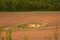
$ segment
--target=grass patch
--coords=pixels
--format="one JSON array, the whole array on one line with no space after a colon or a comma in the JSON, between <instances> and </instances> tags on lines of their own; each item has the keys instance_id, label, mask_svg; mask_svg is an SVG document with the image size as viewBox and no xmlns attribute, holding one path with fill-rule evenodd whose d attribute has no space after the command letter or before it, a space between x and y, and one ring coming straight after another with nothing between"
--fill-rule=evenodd
<instances>
[{"instance_id":1,"label":"grass patch","mask_svg":"<svg viewBox=\"0 0 60 40\"><path fill-rule=\"evenodd\" d=\"M27 27L22 24L18 24L12 27L13 30L25 30L29 28Z\"/></svg>"},{"instance_id":2,"label":"grass patch","mask_svg":"<svg viewBox=\"0 0 60 40\"><path fill-rule=\"evenodd\" d=\"M3 38L2 35L1 35L3 31L3 27L1 25L0 27L0 40L4 40L4 36Z\"/></svg>"},{"instance_id":3,"label":"grass patch","mask_svg":"<svg viewBox=\"0 0 60 40\"><path fill-rule=\"evenodd\" d=\"M6 34L6 39L4 40L12 40L12 37L11 39L12 36L11 37L12 30L13 29L9 29Z\"/></svg>"},{"instance_id":4,"label":"grass patch","mask_svg":"<svg viewBox=\"0 0 60 40\"><path fill-rule=\"evenodd\" d=\"M33 23L31 22L32 24L35 24L33 28L33 25L32 25L32 27L30 27L31 25L30 26L26 26L29 25L30 23L25 23L25 24L18 24L12 27L13 30L29 30L29 29L47 28L48 27L48 24L47 23L43 23L42 25L41 23ZM40 24L41 24L41 25ZM39 26L40 25L40 26ZM38 27L37 27L38 26Z\"/></svg>"}]
</instances>

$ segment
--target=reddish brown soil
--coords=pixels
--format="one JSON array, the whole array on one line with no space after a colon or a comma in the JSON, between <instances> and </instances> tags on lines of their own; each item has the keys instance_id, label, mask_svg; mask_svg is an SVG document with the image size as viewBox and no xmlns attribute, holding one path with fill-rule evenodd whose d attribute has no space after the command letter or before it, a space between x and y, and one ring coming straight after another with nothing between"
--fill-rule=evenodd
<instances>
[{"instance_id":1,"label":"reddish brown soil","mask_svg":"<svg viewBox=\"0 0 60 40\"><path fill-rule=\"evenodd\" d=\"M13 25L18 24L29 22L41 22L39 21L44 20L44 22L46 22L50 25L57 25L55 24L60 25L60 12L0 12L0 26L5 25L5 26L9 26Z\"/></svg>"},{"instance_id":2,"label":"reddish brown soil","mask_svg":"<svg viewBox=\"0 0 60 40\"><path fill-rule=\"evenodd\" d=\"M20 24L30 22L41 22L41 20L44 20L44 22L48 23L49 27L56 27L56 23L58 27L60 24L60 12L0 12L0 26L4 25L7 26L11 26L16 24ZM12 40L22 40L26 37L28 37L29 40L55 40L56 33L55 35L54 32L55 34L55 29L52 29L49 28L45 29L41 29L43 30L39 29L32 29L24 31L13 31L12 36ZM58 36L58 40L60 40L60 29L59 28L57 34L58 32L57 38ZM6 33L4 32L2 34L4 37ZM45 13L46 13L46 14L45 15Z\"/></svg>"},{"instance_id":3,"label":"reddish brown soil","mask_svg":"<svg viewBox=\"0 0 60 40\"><path fill-rule=\"evenodd\" d=\"M12 40L23 40L27 38L29 39L27 40L56 40L56 36L57 38L57 40L60 40L60 31L58 29L57 34L55 30L56 29L52 29L48 28L49 29L32 29L26 30L14 31L12 33ZM4 38L6 36L6 32L3 32L2 35Z\"/></svg>"}]
</instances>

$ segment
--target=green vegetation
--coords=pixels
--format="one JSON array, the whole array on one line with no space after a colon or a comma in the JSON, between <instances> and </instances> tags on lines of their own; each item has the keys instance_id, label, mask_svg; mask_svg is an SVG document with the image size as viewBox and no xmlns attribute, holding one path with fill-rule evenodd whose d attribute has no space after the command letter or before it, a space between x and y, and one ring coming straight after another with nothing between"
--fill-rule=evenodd
<instances>
[{"instance_id":1,"label":"green vegetation","mask_svg":"<svg viewBox=\"0 0 60 40\"><path fill-rule=\"evenodd\" d=\"M3 38L1 34L2 34L3 29L4 28L0 27L0 40L2 40L2 38Z\"/></svg>"},{"instance_id":2,"label":"green vegetation","mask_svg":"<svg viewBox=\"0 0 60 40\"><path fill-rule=\"evenodd\" d=\"M12 36L11 33L12 33L12 29L9 29L6 34L6 40L12 40L11 37Z\"/></svg>"},{"instance_id":3,"label":"green vegetation","mask_svg":"<svg viewBox=\"0 0 60 40\"><path fill-rule=\"evenodd\" d=\"M22 24L18 24L14 26L11 28L14 30L26 30L28 28L24 25Z\"/></svg>"},{"instance_id":4,"label":"green vegetation","mask_svg":"<svg viewBox=\"0 0 60 40\"><path fill-rule=\"evenodd\" d=\"M60 11L60 0L0 0L0 11Z\"/></svg>"}]
</instances>

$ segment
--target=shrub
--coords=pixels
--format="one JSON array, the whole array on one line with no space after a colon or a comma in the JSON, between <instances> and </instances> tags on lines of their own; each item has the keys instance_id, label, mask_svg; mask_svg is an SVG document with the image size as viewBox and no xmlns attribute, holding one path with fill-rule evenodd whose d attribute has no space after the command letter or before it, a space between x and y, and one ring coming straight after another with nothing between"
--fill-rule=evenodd
<instances>
[{"instance_id":1,"label":"shrub","mask_svg":"<svg viewBox=\"0 0 60 40\"><path fill-rule=\"evenodd\" d=\"M0 11L34 11L39 10L37 11L44 10L42 11L46 10L60 10L59 7L60 9L60 5L58 4L60 4L60 0L0 0Z\"/></svg>"},{"instance_id":2,"label":"shrub","mask_svg":"<svg viewBox=\"0 0 60 40\"><path fill-rule=\"evenodd\" d=\"M7 11L11 11L12 7L12 1L9 1L9 0L5 2L6 7Z\"/></svg>"}]
</instances>

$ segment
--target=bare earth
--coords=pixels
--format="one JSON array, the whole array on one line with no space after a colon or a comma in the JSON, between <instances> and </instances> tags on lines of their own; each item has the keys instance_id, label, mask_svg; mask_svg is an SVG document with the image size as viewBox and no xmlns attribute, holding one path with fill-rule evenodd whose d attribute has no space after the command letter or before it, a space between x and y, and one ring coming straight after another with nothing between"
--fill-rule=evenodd
<instances>
[{"instance_id":1,"label":"bare earth","mask_svg":"<svg viewBox=\"0 0 60 40\"><path fill-rule=\"evenodd\" d=\"M21 24L29 22L41 22L39 21L44 20L44 22L48 23L48 26L51 27L55 27L56 25L60 27L60 12L0 12L0 26L9 26L7 27L12 26L17 24ZM39 29L31 29L33 30L21 31L13 31L12 36L12 40L24 40L24 35L26 37L27 36L29 40L55 40L55 29L45 29L47 30L43 29L45 30L41 29L43 30ZM59 37L58 35L58 40L60 40L60 31L59 33L60 30L58 28L58 33ZM6 33L4 32L2 33L3 37Z\"/></svg>"},{"instance_id":2,"label":"bare earth","mask_svg":"<svg viewBox=\"0 0 60 40\"><path fill-rule=\"evenodd\" d=\"M46 22L50 25L57 25L55 24L60 25L60 12L0 12L0 25L11 26L12 25L24 23L29 22L41 22L39 21L44 20L44 22Z\"/></svg>"}]
</instances>

